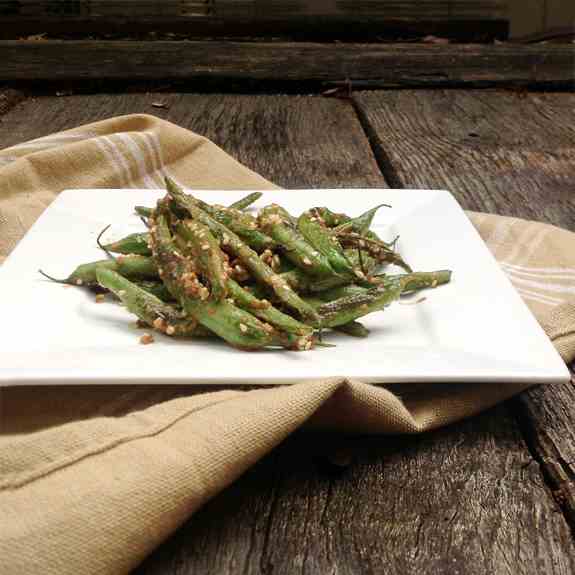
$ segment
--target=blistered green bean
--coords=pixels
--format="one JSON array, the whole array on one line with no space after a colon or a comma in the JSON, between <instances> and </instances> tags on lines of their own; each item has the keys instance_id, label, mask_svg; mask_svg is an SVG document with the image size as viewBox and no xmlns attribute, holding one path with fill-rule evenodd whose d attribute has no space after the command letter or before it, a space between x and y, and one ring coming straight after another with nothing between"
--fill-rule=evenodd
<instances>
[{"instance_id":1,"label":"blistered green bean","mask_svg":"<svg viewBox=\"0 0 575 575\"><path fill-rule=\"evenodd\" d=\"M297 219L297 228L305 240L314 248L327 259L331 267L335 272L344 276L351 277L356 276L356 271L351 263L346 256L341 246L328 229L318 223L316 218L309 212L305 212Z\"/></svg>"},{"instance_id":2,"label":"blistered green bean","mask_svg":"<svg viewBox=\"0 0 575 575\"><path fill-rule=\"evenodd\" d=\"M233 203L228 207L239 210L242 210L248 207L259 199L263 195L262 192L253 192Z\"/></svg>"},{"instance_id":3,"label":"blistered green bean","mask_svg":"<svg viewBox=\"0 0 575 575\"><path fill-rule=\"evenodd\" d=\"M156 279L158 275L157 269L152 258L138 255L123 255L113 259L100 260L80 265L66 278L62 279L56 279L41 271L42 275L53 281L72 285L92 287L98 285L96 274L99 269L107 269L115 271L127 278L135 280L144 279Z\"/></svg>"},{"instance_id":4,"label":"blistered green bean","mask_svg":"<svg viewBox=\"0 0 575 575\"><path fill-rule=\"evenodd\" d=\"M153 214L153 208L145 207L146 206L141 206L137 205L139 206L135 206L134 211L139 215L142 217L147 218L151 217Z\"/></svg>"},{"instance_id":5,"label":"blistered green bean","mask_svg":"<svg viewBox=\"0 0 575 575\"><path fill-rule=\"evenodd\" d=\"M387 204L381 204L368 210L356 218L351 218L347 221L339 225L334 230L334 234L351 231L364 235L369 231L374 217L378 210L382 207L392 207Z\"/></svg>"},{"instance_id":6,"label":"blistered green bean","mask_svg":"<svg viewBox=\"0 0 575 575\"><path fill-rule=\"evenodd\" d=\"M366 338L370 333L369 329L359 322L355 321L351 321L351 322L344 324L336 326L333 330L358 338Z\"/></svg>"},{"instance_id":7,"label":"blistered green bean","mask_svg":"<svg viewBox=\"0 0 575 575\"><path fill-rule=\"evenodd\" d=\"M134 254L146 256L151 255L151 250L149 246L149 232L140 232L131 234L117 241L102 245L103 249L108 252L123 254L127 255Z\"/></svg>"},{"instance_id":8,"label":"blistered green bean","mask_svg":"<svg viewBox=\"0 0 575 575\"><path fill-rule=\"evenodd\" d=\"M133 313L146 324L170 336L205 336L210 334L205 329L198 325L198 321L186 317L176 309L112 270L104 268L99 268L96 273L98 283L104 288L109 290L119 298L129 311Z\"/></svg>"},{"instance_id":9,"label":"blistered green bean","mask_svg":"<svg viewBox=\"0 0 575 575\"><path fill-rule=\"evenodd\" d=\"M309 243L306 240L296 229L287 224L281 216L275 212L273 205L269 211L266 207L260 212L259 221L262 229L276 241L281 246L285 253L285 257L306 273L312 276L321 277L329 277L337 275L331 266L329 260Z\"/></svg>"},{"instance_id":10,"label":"blistered green bean","mask_svg":"<svg viewBox=\"0 0 575 575\"><path fill-rule=\"evenodd\" d=\"M184 240L191 251L192 256L194 257L199 271L207 280L209 284L211 297L217 301L223 299L227 294L227 283L228 275L226 271L224 258L218 242L208 227L198 221L188 220L176 223L176 231Z\"/></svg>"}]
</instances>

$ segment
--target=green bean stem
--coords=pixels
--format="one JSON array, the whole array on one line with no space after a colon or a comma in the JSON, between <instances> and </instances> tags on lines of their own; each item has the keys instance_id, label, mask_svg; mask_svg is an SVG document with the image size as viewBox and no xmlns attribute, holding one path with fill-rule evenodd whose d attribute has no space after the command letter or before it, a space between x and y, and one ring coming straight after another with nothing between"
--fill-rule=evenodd
<instances>
[{"instance_id":1,"label":"green bean stem","mask_svg":"<svg viewBox=\"0 0 575 575\"><path fill-rule=\"evenodd\" d=\"M322 325L326 327L334 327L354 320L375 311L381 310L398 298L402 294L426 288L433 288L450 281L451 273L448 269L434 272L418 272L388 277L385 277L381 285L364 291L360 291L332 301L317 307L317 312L322 316Z\"/></svg>"}]
</instances>

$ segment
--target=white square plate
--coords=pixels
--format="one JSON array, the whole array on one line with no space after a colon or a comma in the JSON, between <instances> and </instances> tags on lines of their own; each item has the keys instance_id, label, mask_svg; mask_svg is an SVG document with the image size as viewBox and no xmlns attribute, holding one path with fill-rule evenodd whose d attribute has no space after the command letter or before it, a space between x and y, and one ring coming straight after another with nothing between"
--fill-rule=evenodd
<instances>
[{"instance_id":1,"label":"white square plate","mask_svg":"<svg viewBox=\"0 0 575 575\"><path fill-rule=\"evenodd\" d=\"M308 353L279 350L246 353L213 341L177 341L158 334L153 345L141 346L133 315L114 303L96 304L93 294L77 288L48 282L37 273L40 267L55 277L65 277L80 263L103 258L95 237L107 223L112 226L105 238L107 242L144 228L132 209L135 204L154 205L162 190L104 190L68 190L57 196L0 269L0 315L3 325L0 353L0 385L44 384L143 383L279 384L330 376L352 377L375 383L428 382L522 382L545 383L568 381L568 370L542 330L499 267L450 192L433 190L350 189L269 191L255 204L256 208L272 202L281 203L295 215L317 204L355 216L381 202L391 203L392 209L380 208L373 227L385 240L400 235L399 250L415 270L428 271L447 268L453 270L452 283L427 292L425 301L415 305L393 305L362 320L372 333L364 340L331 333L327 340L336 344L335 348L318 348ZM248 192L197 191L195 195L210 202L229 203Z\"/></svg>"}]
</instances>

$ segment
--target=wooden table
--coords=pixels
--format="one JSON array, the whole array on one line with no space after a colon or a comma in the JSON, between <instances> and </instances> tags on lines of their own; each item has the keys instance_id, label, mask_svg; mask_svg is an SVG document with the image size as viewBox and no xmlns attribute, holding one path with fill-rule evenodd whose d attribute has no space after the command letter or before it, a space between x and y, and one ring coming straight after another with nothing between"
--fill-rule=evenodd
<instances>
[{"instance_id":1,"label":"wooden table","mask_svg":"<svg viewBox=\"0 0 575 575\"><path fill-rule=\"evenodd\" d=\"M140 575L299 573L562 574L575 573L575 390L573 384L535 388L470 420L418 437L351 437L297 433L197 513L135 571ZM108 116L138 112L152 113L211 138L240 161L284 187L348 187L445 188L451 190L465 208L541 220L575 230L575 94L480 90L395 90L354 92L351 98L330 98L319 95L240 95L169 93L135 93L58 96L41 96L0 89L0 148Z\"/></svg>"}]
</instances>

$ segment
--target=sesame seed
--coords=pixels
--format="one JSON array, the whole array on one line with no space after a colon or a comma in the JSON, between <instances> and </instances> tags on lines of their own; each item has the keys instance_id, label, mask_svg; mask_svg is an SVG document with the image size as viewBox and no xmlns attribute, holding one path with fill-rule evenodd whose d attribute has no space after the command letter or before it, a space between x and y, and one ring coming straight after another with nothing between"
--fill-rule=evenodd
<instances>
[{"instance_id":1,"label":"sesame seed","mask_svg":"<svg viewBox=\"0 0 575 575\"><path fill-rule=\"evenodd\" d=\"M241 323L239 324L239 328L242 333L246 333L248 331L248 327L245 324Z\"/></svg>"},{"instance_id":2,"label":"sesame seed","mask_svg":"<svg viewBox=\"0 0 575 575\"><path fill-rule=\"evenodd\" d=\"M80 279L76 279L75 282L75 284L79 286L83 285L83 281Z\"/></svg>"},{"instance_id":3,"label":"sesame seed","mask_svg":"<svg viewBox=\"0 0 575 575\"><path fill-rule=\"evenodd\" d=\"M313 264L307 256L302 259L304 260L302 260L305 265L310 266Z\"/></svg>"}]
</instances>

